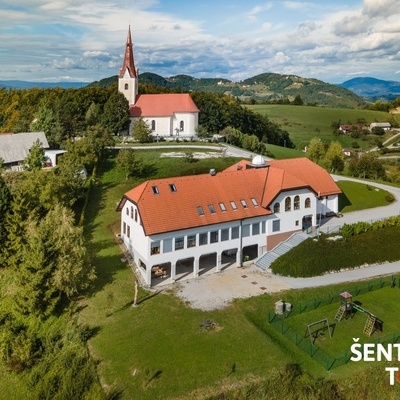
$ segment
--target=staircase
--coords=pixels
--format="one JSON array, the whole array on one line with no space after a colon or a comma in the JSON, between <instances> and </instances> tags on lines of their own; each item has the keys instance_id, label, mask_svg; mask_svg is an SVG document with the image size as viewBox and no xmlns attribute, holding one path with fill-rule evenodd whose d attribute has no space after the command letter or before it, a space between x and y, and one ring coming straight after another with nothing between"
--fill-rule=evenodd
<instances>
[{"instance_id":1,"label":"staircase","mask_svg":"<svg viewBox=\"0 0 400 400\"><path fill-rule=\"evenodd\" d=\"M309 237L310 236L303 232L299 232L294 234L285 241L279 244L272 250L262 255L255 263L259 267L264 270L266 270L270 267L271 263L275 260L280 256L286 253Z\"/></svg>"},{"instance_id":2,"label":"staircase","mask_svg":"<svg viewBox=\"0 0 400 400\"><path fill-rule=\"evenodd\" d=\"M371 314L369 315L364 328L364 334L368 335L366 336L371 336L374 331L375 325L376 317Z\"/></svg>"}]
</instances>

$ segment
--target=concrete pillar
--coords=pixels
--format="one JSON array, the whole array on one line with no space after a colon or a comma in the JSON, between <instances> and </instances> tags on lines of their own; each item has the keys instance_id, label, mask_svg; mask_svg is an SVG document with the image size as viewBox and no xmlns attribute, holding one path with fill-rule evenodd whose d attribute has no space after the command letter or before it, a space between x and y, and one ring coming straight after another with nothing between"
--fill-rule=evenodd
<instances>
[{"instance_id":1,"label":"concrete pillar","mask_svg":"<svg viewBox=\"0 0 400 400\"><path fill-rule=\"evenodd\" d=\"M146 268L145 280L148 285L151 286L151 271L152 267L147 265Z\"/></svg>"},{"instance_id":2,"label":"concrete pillar","mask_svg":"<svg viewBox=\"0 0 400 400\"><path fill-rule=\"evenodd\" d=\"M176 262L171 262L171 281L173 284L176 280Z\"/></svg>"},{"instance_id":3,"label":"concrete pillar","mask_svg":"<svg viewBox=\"0 0 400 400\"><path fill-rule=\"evenodd\" d=\"M194 277L198 277L199 275L199 259L198 257L194 257L193 266L193 271Z\"/></svg>"},{"instance_id":4,"label":"concrete pillar","mask_svg":"<svg viewBox=\"0 0 400 400\"><path fill-rule=\"evenodd\" d=\"M242 254L239 248L238 251L236 253L236 263L238 267L241 267L241 260Z\"/></svg>"},{"instance_id":5,"label":"concrete pillar","mask_svg":"<svg viewBox=\"0 0 400 400\"><path fill-rule=\"evenodd\" d=\"M222 253L217 253L216 256L216 272L220 272L221 270Z\"/></svg>"}]
</instances>

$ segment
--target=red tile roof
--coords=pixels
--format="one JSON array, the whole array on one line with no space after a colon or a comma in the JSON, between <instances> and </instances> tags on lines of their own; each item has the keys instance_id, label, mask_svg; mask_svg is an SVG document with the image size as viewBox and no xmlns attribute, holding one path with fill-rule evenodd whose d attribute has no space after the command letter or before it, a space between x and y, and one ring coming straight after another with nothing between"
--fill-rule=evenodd
<instances>
[{"instance_id":1,"label":"red tile roof","mask_svg":"<svg viewBox=\"0 0 400 400\"><path fill-rule=\"evenodd\" d=\"M308 187L316 193L322 195L337 194L341 191L327 172L306 158L288 160L270 161L267 168L246 168L246 160L238 164L243 167L237 170L237 164L214 176L207 174L171 178L159 179L147 181L127 192L117 207L120 211L128 199L137 205L145 233L149 235L173 231L272 214L269 206L279 193L285 190ZM205 215L199 215L197 207L201 207ZM215 214L209 210L209 204L215 208ZM231 200L235 203L237 210L232 209ZM226 211L221 211L220 202L225 206ZM171 190L172 183L176 187L176 192ZM153 187L157 188L157 194L153 192ZM242 204L242 200L247 204L246 208Z\"/></svg>"},{"instance_id":2,"label":"red tile roof","mask_svg":"<svg viewBox=\"0 0 400 400\"><path fill-rule=\"evenodd\" d=\"M189 94L143 94L138 96L135 104L130 106L130 113L131 117L154 117L173 116L174 113L198 113L199 110Z\"/></svg>"}]
</instances>

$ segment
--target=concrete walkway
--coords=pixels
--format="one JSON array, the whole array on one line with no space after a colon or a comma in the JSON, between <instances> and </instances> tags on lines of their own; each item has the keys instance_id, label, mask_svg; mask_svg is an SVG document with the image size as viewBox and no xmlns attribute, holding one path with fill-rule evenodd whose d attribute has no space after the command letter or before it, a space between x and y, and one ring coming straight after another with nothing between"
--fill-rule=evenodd
<instances>
[{"instance_id":1,"label":"concrete walkway","mask_svg":"<svg viewBox=\"0 0 400 400\"><path fill-rule=\"evenodd\" d=\"M362 267L335 273L330 273L320 276L308 278L294 278L275 275L269 271L265 272L253 265L242 268L231 267L217 274L216 273L182 281L175 285L176 295L193 307L205 310L210 310L225 307L235 298L244 298L259 295L263 293L272 293L286 290L324 286L341 283L358 281L375 277L400 273L400 261ZM344 214L341 218L336 217L323 221L322 227L341 225L361 221L365 221L399 215L399 209L400 189L381 184L368 182L356 179L334 175L334 180L350 180L368 184L377 188L386 190L394 194L396 201L391 205Z\"/></svg>"}]
</instances>

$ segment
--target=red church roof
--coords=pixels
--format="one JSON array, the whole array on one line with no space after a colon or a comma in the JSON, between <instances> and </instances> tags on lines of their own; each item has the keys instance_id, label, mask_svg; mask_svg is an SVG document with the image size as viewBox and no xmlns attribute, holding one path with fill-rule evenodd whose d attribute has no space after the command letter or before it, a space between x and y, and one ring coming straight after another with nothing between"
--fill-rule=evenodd
<instances>
[{"instance_id":1,"label":"red church roof","mask_svg":"<svg viewBox=\"0 0 400 400\"><path fill-rule=\"evenodd\" d=\"M137 71L134 64L133 47L133 43L132 43L130 26L129 26L127 39L125 49L124 61L119 73L119 78L122 78L124 75L126 70L129 70L128 71L130 78L137 78Z\"/></svg>"},{"instance_id":2,"label":"red church roof","mask_svg":"<svg viewBox=\"0 0 400 400\"><path fill-rule=\"evenodd\" d=\"M130 106L130 117L159 117L172 116L176 113L198 113L199 110L189 94L143 94L138 96L135 104Z\"/></svg>"},{"instance_id":3,"label":"red church roof","mask_svg":"<svg viewBox=\"0 0 400 400\"><path fill-rule=\"evenodd\" d=\"M305 158L294 159L268 162L269 167L259 168L246 168L247 160L238 164L243 167L238 169L236 164L226 170L215 175L207 174L170 178L151 180L147 181L127 192L122 199L118 207L120 211L128 199L138 206L142 224L146 235L156 234L260 216L272 214L272 202L281 191L306 187L322 196L342 193L327 171Z\"/></svg>"}]
</instances>

